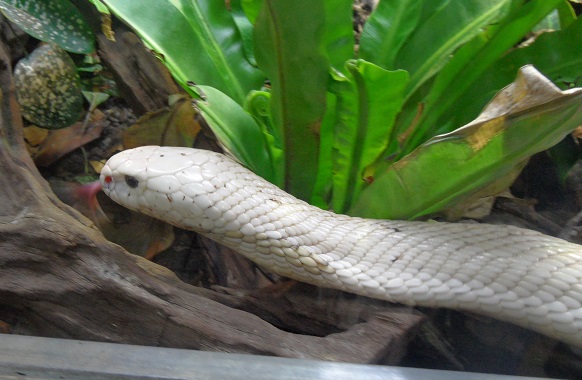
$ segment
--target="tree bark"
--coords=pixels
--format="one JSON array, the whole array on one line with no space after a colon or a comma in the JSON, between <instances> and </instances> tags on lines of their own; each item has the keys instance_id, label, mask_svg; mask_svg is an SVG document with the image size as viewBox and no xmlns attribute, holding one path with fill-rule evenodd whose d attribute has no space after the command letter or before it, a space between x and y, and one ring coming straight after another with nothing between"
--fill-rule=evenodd
<instances>
[{"instance_id":1,"label":"tree bark","mask_svg":"<svg viewBox=\"0 0 582 380\"><path fill-rule=\"evenodd\" d=\"M401 349L422 318L407 309L385 316L380 302L369 306L357 300L341 301L318 317L309 309L321 312L323 305L309 295L314 287L301 287L287 295L263 299L235 292L217 292L184 284L169 270L126 252L120 247L107 241L95 226L78 212L60 202L35 167L23 144L21 116L14 95L10 63L5 46L0 46L0 179L0 317L4 330L22 334L147 345L357 362L378 362L396 364L403 354ZM353 323L345 323L346 310L354 312ZM263 314L264 320L240 308ZM265 320L287 327L285 332ZM300 334L300 330L321 336ZM333 325L332 334L324 333Z\"/></svg>"}]
</instances>

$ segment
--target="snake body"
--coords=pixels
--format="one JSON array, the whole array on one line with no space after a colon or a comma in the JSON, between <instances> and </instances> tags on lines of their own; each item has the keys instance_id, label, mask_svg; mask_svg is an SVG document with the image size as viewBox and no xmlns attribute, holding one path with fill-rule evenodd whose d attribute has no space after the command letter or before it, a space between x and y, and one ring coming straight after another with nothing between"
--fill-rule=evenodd
<instances>
[{"instance_id":1,"label":"snake body","mask_svg":"<svg viewBox=\"0 0 582 380\"><path fill-rule=\"evenodd\" d=\"M222 154L189 148L147 146L124 151L112 157L102 170L100 180L105 193L123 206L163 220L181 228L195 231L231 248L272 272L300 281L403 304L466 310L514 323L582 348L582 246L521 228L496 225L376 220L340 215L314 207L288 194Z\"/></svg>"}]
</instances>

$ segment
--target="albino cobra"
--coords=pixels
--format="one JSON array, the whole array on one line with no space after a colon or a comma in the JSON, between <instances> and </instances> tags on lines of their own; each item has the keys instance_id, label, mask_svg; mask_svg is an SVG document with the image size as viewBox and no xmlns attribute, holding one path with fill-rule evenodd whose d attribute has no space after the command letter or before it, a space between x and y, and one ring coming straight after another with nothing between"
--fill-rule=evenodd
<instances>
[{"instance_id":1,"label":"albino cobra","mask_svg":"<svg viewBox=\"0 0 582 380\"><path fill-rule=\"evenodd\" d=\"M224 155L208 151L188 148L146 146L125 151L112 157L102 170L100 180L105 193L123 206L163 220L181 228L195 231L231 248L272 272L300 281L403 304L466 310L513 323L542 333L582 348L582 246L525 229L507 226L361 219L321 210L291 196Z\"/></svg>"}]
</instances>

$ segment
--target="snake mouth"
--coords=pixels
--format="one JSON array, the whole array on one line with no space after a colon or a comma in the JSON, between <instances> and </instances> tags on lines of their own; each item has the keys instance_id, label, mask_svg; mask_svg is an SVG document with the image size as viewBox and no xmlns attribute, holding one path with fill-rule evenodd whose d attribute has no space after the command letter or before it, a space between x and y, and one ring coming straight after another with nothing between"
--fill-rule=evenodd
<instances>
[{"instance_id":1,"label":"snake mouth","mask_svg":"<svg viewBox=\"0 0 582 380\"><path fill-rule=\"evenodd\" d=\"M110 175L106 175L102 173L99 180L102 188L104 192L108 195L109 195L111 191L114 186L114 180L112 176Z\"/></svg>"},{"instance_id":2,"label":"snake mouth","mask_svg":"<svg viewBox=\"0 0 582 380\"><path fill-rule=\"evenodd\" d=\"M113 178L110 176L105 176L103 180L104 183L107 184L108 184L113 181Z\"/></svg>"},{"instance_id":3,"label":"snake mouth","mask_svg":"<svg viewBox=\"0 0 582 380\"><path fill-rule=\"evenodd\" d=\"M99 181L102 189L106 195L112 198L116 198L116 190L115 192L117 182L116 178L114 178L113 174L108 166L104 166L101 171Z\"/></svg>"}]
</instances>

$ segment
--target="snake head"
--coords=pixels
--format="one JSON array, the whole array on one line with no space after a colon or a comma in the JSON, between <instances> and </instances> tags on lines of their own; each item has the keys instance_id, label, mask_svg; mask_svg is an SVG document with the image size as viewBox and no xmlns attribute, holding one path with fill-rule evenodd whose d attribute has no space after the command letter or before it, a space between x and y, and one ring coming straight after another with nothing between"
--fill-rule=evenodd
<instances>
[{"instance_id":1,"label":"snake head","mask_svg":"<svg viewBox=\"0 0 582 380\"><path fill-rule=\"evenodd\" d=\"M101 171L100 178L101 187L106 194L116 202L124 206L133 210L139 210L140 206L140 197L143 197L147 181L147 166L148 158L153 152L152 147L144 147L138 151L130 150L119 153L110 158Z\"/></svg>"},{"instance_id":2,"label":"snake head","mask_svg":"<svg viewBox=\"0 0 582 380\"><path fill-rule=\"evenodd\" d=\"M214 206L219 181L224 185L226 181L219 180L220 166L225 160L224 156L212 152L189 148L145 146L124 151L111 157L101 171L100 182L105 193L116 202L130 209L138 211L183 228L192 229L202 232L208 231L222 215Z\"/></svg>"}]
</instances>

